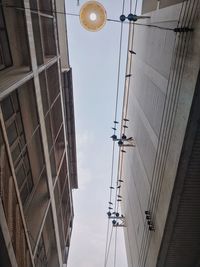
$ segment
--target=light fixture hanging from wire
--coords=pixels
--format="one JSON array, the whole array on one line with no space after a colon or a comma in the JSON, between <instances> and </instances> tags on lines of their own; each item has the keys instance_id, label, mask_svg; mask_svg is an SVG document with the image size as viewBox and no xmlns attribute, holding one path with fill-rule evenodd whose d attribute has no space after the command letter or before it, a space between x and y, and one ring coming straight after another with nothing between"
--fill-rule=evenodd
<instances>
[{"instance_id":1,"label":"light fixture hanging from wire","mask_svg":"<svg viewBox=\"0 0 200 267\"><path fill-rule=\"evenodd\" d=\"M81 24L86 30L94 32L98 31L102 29L106 23L107 19L107 14L105 9L103 5L96 1L88 1L81 7L80 14L80 22Z\"/></svg>"}]
</instances>

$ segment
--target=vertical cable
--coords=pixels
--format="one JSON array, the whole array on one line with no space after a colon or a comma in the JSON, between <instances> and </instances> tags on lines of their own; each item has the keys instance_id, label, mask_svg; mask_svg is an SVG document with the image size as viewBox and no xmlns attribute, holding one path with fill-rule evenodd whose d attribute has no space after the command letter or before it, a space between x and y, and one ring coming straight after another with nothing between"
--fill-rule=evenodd
<instances>
[{"instance_id":1,"label":"vertical cable","mask_svg":"<svg viewBox=\"0 0 200 267\"><path fill-rule=\"evenodd\" d=\"M114 267L116 267L117 253L117 234L118 228L116 227L115 235L115 239L114 252Z\"/></svg>"},{"instance_id":2,"label":"vertical cable","mask_svg":"<svg viewBox=\"0 0 200 267\"><path fill-rule=\"evenodd\" d=\"M134 15L135 13L136 15L137 7L138 0L135 0L135 4Z\"/></svg>"},{"instance_id":3,"label":"vertical cable","mask_svg":"<svg viewBox=\"0 0 200 267\"><path fill-rule=\"evenodd\" d=\"M118 115L118 110L119 94L120 82L121 64L122 45L123 35L123 24L121 21L120 30L119 51L118 67L117 76L117 80L116 99L115 105L114 120L114 125L116 129L116 123ZM110 226L109 222L109 218L108 218L106 239L105 258L104 263L104 267L106 267L110 250L110 247L112 238L113 226L112 228L110 236L110 241L109 238ZM112 191L114 176L114 170L115 152L115 142L113 142L112 154L111 171L110 189L109 202L112 202ZM125 4L125 0L123 0L122 5L122 15L124 12ZM114 135L116 132L116 130L114 130Z\"/></svg>"}]
</instances>

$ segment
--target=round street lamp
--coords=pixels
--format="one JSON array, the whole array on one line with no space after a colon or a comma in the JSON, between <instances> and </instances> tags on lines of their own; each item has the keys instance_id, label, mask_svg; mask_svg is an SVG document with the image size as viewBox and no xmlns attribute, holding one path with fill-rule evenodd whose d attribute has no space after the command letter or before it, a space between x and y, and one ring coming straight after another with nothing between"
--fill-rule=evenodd
<instances>
[{"instance_id":1,"label":"round street lamp","mask_svg":"<svg viewBox=\"0 0 200 267\"><path fill-rule=\"evenodd\" d=\"M107 16L105 8L104 9L103 5L96 1L88 1L81 7L80 14L80 20L81 24L86 30L96 32L94 31L98 31L103 28L106 22L107 18Z\"/></svg>"}]
</instances>

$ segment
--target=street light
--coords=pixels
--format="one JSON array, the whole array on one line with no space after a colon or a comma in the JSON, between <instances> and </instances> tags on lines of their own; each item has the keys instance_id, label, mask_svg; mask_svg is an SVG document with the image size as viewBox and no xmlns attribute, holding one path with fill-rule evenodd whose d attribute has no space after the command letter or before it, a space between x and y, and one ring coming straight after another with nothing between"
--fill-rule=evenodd
<instances>
[{"instance_id":1,"label":"street light","mask_svg":"<svg viewBox=\"0 0 200 267\"><path fill-rule=\"evenodd\" d=\"M81 7L80 14L80 22L81 24L86 30L95 32L98 31L103 28L106 22L107 18L107 16L105 8L104 9L103 5L96 1L88 1Z\"/></svg>"}]
</instances>

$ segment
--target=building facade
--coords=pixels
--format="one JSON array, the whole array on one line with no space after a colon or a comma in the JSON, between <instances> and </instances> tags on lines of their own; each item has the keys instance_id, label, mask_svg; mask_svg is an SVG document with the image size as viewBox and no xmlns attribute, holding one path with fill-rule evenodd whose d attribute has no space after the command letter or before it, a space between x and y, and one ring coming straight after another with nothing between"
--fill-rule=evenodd
<instances>
[{"instance_id":1,"label":"building facade","mask_svg":"<svg viewBox=\"0 0 200 267\"><path fill-rule=\"evenodd\" d=\"M128 50L133 50L136 54L128 52L127 69L126 73L132 76L126 78L123 111L123 118L129 119L127 130L122 127L122 133L135 138L135 147L124 147L125 153L120 154L121 167L120 172L124 182L122 188L122 210L126 220L126 225L124 229L129 267L189 267L200 266L200 255L199 251L200 233L199 227L200 219L199 213L200 207L200 154L199 146L200 130L199 126L200 116L199 102L200 92L199 84L200 52L199 38L200 34L199 1L192 0L185 1L143 0L142 14L148 14L151 18L137 21L142 24L153 24L153 27L138 25L130 25ZM176 28L190 27L193 31L176 33L172 30Z\"/></svg>"},{"instance_id":2,"label":"building facade","mask_svg":"<svg viewBox=\"0 0 200 267\"><path fill-rule=\"evenodd\" d=\"M11 0L7 1L1 0L0 5L0 152L0 266L13 267L51 267L66 266L73 222L72 189L77 188L76 148L72 80L72 73L69 62L64 0Z\"/></svg>"}]
</instances>

